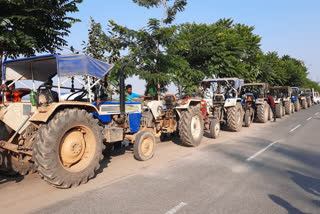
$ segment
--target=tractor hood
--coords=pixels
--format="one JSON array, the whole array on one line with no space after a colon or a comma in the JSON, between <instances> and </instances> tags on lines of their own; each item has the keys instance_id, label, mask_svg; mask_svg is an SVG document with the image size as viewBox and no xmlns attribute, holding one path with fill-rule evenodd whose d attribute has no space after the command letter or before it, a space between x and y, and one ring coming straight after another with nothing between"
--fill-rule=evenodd
<instances>
[{"instance_id":1,"label":"tractor hood","mask_svg":"<svg viewBox=\"0 0 320 214\"><path fill-rule=\"evenodd\" d=\"M12 60L8 60L3 62L3 69L2 74L4 80L28 80L47 81L49 77L54 77L57 73L59 77L87 76L95 77L99 79L103 78L114 66L113 64L109 64L85 55L71 54L73 55L59 55L52 54L48 55L38 56Z\"/></svg>"}]
</instances>

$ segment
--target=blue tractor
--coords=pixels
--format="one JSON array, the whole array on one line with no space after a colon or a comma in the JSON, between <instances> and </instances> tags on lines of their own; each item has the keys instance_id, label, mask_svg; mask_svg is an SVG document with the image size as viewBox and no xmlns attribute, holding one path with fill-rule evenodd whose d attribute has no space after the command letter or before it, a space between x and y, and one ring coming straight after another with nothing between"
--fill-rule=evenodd
<instances>
[{"instance_id":1,"label":"blue tractor","mask_svg":"<svg viewBox=\"0 0 320 214\"><path fill-rule=\"evenodd\" d=\"M300 111L301 107L299 97L299 88L297 87L292 87L291 100L294 105L294 109L296 112Z\"/></svg>"},{"instance_id":2,"label":"blue tractor","mask_svg":"<svg viewBox=\"0 0 320 214\"><path fill-rule=\"evenodd\" d=\"M10 96L13 91L2 91L0 110L0 165L9 172L19 173L24 175L31 171L37 171L45 181L59 188L68 188L85 183L94 176L100 165L106 145L125 140L133 144L134 157L139 160L147 160L153 158L156 138L168 133L178 133L183 144L189 146L195 146L199 145L203 136L203 118L200 110L201 100L194 99L184 100L177 100L174 95L166 95L162 101L150 101L144 104L137 102L125 102L124 77L120 74L120 102L104 101L102 88L107 86L102 83L101 79L106 77L114 66L85 55L47 55L42 56L5 61L3 65L3 83L7 83L6 88L11 88L18 93L20 89L11 86L22 85L30 92L29 97L18 102L13 101Z\"/></svg>"}]
</instances>

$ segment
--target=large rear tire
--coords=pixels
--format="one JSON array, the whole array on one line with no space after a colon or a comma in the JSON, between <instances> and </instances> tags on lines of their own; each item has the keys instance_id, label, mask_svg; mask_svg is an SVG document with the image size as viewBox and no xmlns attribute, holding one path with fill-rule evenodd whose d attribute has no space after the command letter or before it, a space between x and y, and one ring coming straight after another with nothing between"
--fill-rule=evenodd
<instances>
[{"instance_id":1,"label":"large rear tire","mask_svg":"<svg viewBox=\"0 0 320 214\"><path fill-rule=\"evenodd\" d=\"M308 107L311 107L312 105L312 101L310 97L309 99L308 97L307 102Z\"/></svg>"},{"instance_id":2,"label":"large rear tire","mask_svg":"<svg viewBox=\"0 0 320 214\"><path fill-rule=\"evenodd\" d=\"M99 121L93 118L93 115L84 110L76 109L65 109L59 112L46 124L41 126L38 132L38 137L36 137L35 141L33 157L38 171L42 178L49 183L59 188L70 188L87 182L90 178L94 177L95 173L100 168L100 162L103 158L103 151L105 147L103 143L102 127L99 126Z\"/></svg>"},{"instance_id":3,"label":"large rear tire","mask_svg":"<svg viewBox=\"0 0 320 214\"><path fill-rule=\"evenodd\" d=\"M304 99L303 101L302 99L302 107L303 109L307 109L308 108L307 103L308 102Z\"/></svg>"},{"instance_id":4,"label":"large rear tire","mask_svg":"<svg viewBox=\"0 0 320 214\"><path fill-rule=\"evenodd\" d=\"M285 112L287 115L291 115L292 111L292 106L290 101L286 101L285 104Z\"/></svg>"},{"instance_id":5,"label":"large rear tire","mask_svg":"<svg viewBox=\"0 0 320 214\"><path fill-rule=\"evenodd\" d=\"M236 106L230 107L228 108L227 113L227 125L231 131L238 132L241 130L243 122L243 111L242 107L240 103L237 103Z\"/></svg>"},{"instance_id":6,"label":"large rear tire","mask_svg":"<svg viewBox=\"0 0 320 214\"><path fill-rule=\"evenodd\" d=\"M283 114L283 108L282 103L278 103L278 105L277 103L275 108L276 112L276 117L278 118L282 118Z\"/></svg>"},{"instance_id":7,"label":"large rear tire","mask_svg":"<svg viewBox=\"0 0 320 214\"><path fill-rule=\"evenodd\" d=\"M199 107L194 106L187 108L187 111L182 112L181 117L179 121L179 132L180 138L183 144L187 146L194 146L192 147L198 146L201 142L203 136L204 130L204 124L202 112L201 112Z\"/></svg>"},{"instance_id":8,"label":"large rear tire","mask_svg":"<svg viewBox=\"0 0 320 214\"><path fill-rule=\"evenodd\" d=\"M148 131L143 131L139 133L138 133L135 140L134 145L134 155L137 160L143 161L148 160L152 158L154 154L154 151L156 139L153 133L152 133Z\"/></svg>"},{"instance_id":9,"label":"large rear tire","mask_svg":"<svg viewBox=\"0 0 320 214\"><path fill-rule=\"evenodd\" d=\"M213 139L217 139L219 137L221 129L220 122L218 119L213 119L212 121L211 119L210 126L210 137L215 138Z\"/></svg>"},{"instance_id":10,"label":"large rear tire","mask_svg":"<svg viewBox=\"0 0 320 214\"><path fill-rule=\"evenodd\" d=\"M269 106L267 102L266 101L262 104L257 105L257 121L262 123L266 123L268 121L269 113Z\"/></svg>"}]
</instances>

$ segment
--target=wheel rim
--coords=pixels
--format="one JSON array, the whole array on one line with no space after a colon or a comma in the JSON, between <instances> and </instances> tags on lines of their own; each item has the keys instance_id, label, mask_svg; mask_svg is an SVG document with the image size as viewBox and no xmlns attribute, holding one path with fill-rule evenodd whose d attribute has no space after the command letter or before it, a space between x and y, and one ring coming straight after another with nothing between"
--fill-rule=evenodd
<instances>
[{"instance_id":1,"label":"wheel rim","mask_svg":"<svg viewBox=\"0 0 320 214\"><path fill-rule=\"evenodd\" d=\"M191 131L192 135L194 138L198 138L200 136L201 132L201 124L200 117L198 116L194 116L191 121Z\"/></svg>"},{"instance_id":2,"label":"wheel rim","mask_svg":"<svg viewBox=\"0 0 320 214\"><path fill-rule=\"evenodd\" d=\"M91 130L84 126L75 126L67 131L62 138L60 142L59 153L60 162L65 169L71 172L77 172L81 171L87 167L90 163L94 156L95 146L96 148L95 142L95 138Z\"/></svg>"},{"instance_id":3,"label":"wheel rim","mask_svg":"<svg viewBox=\"0 0 320 214\"><path fill-rule=\"evenodd\" d=\"M140 150L141 148L141 153L146 157L150 156L152 154L153 150L153 139L150 137L146 137L148 138L145 138L141 144Z\"/></svg>"}]
</instances>

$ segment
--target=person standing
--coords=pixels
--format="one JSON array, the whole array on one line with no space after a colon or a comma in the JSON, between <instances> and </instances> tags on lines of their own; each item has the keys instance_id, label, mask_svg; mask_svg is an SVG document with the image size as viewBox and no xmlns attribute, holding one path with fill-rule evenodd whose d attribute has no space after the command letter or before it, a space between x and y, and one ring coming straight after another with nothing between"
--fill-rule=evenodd
<instances>
[{"instance_id":1,"label":"person standing","mask_svg":"<svg viewBox=\"0 0 320 214\"><path fill-rule=\"evenodd\" d=\"M274 122L276 122L276 118L275 105L274 99L268 94L267 95L267 101L270 106L273 113Z\"/></svg>"}]
</instances>

